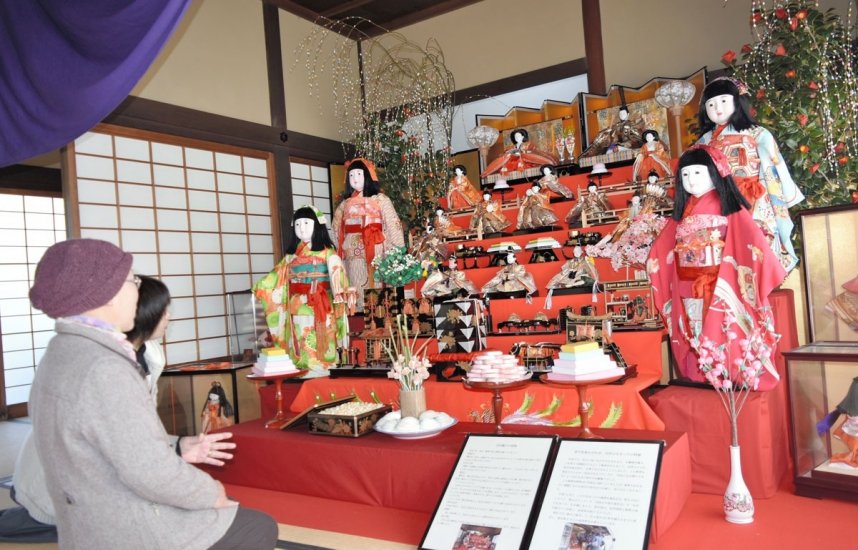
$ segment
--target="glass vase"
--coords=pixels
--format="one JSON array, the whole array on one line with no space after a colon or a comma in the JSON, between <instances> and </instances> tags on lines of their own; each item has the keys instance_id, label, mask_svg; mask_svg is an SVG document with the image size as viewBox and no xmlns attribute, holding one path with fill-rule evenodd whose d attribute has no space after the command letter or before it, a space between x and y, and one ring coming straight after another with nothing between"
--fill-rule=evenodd
<instances>
[{"instance_id":1,"label":"glass vase","mask_svg":"<svg viewBox=\"0 0 858 550\"><path fill-rule=\"evenodd\" d=\"M419 418L420 414L426 410L425 388L421 388L413 390L400 389L400 404L401 414L402 418L411 417Z\"/></svg>"},{"instance_id":2,"label":"glass vase","mask_svg":"<svg viewBox=\"0 0 858 550\"><path fill-rule=\"evenodd\" d=\"M742 473L740 448L737 444L730 447L730 455L731 473L727 488L724 497L723 506L725 514L725 519L729 522L739 524L747 524L753 522L754 518L754 506L753 499L744 481Z\"/></svg>"}]
</instances>

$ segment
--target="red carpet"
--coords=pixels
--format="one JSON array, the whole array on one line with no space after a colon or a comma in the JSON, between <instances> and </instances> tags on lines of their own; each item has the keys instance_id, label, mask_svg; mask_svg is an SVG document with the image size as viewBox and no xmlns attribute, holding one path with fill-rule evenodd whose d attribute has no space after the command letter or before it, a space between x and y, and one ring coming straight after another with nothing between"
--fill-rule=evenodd
<instances>
[{"instance_id":1,"label":"red carpet","mask_svg":"<svg viewBox=\"0 0 858 550\"><path fill-rule=\"evenodd\" d=\"M820 500L796 496L787 488L781 488L773 498L756 500L756 521L749 525L732 525L723 519L720 496L714 495L692 494L675 524L655 543L649 545L652 550L680 550L769 549L786 550L810 548L843 549L856 548L858 539L858 504L828 499ZM394 510L305 496L230 485L227 489L229 494L247 506L260 509L270 514L280 523L380 539L415 545L419 542L429 518L428 514Z\"/></svg>"}]
</instances>

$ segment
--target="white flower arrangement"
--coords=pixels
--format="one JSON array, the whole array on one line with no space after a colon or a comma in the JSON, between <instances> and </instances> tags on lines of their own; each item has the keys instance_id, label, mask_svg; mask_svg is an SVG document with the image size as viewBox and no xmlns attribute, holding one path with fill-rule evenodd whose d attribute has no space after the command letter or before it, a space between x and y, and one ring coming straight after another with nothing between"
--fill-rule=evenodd
<instances>
[{"instance_id":1,"label":"white flower arrangement","mask_svg":"<svg viewBox=\"0 0 858 550\"><path fill-rule=\"evenodd\" d=\"M390 330L392 346L385 345L385 350L393 363L387 377L399 381L400 390L416 390L423 388L423 381L429 378L429 370L431 364L425 355L425 349L431 339L427 339L421 346L417 346L418 337L409 338L405 319L403 315L396 315L397 335L391 325Z\"/></svg>"}]
</instances>

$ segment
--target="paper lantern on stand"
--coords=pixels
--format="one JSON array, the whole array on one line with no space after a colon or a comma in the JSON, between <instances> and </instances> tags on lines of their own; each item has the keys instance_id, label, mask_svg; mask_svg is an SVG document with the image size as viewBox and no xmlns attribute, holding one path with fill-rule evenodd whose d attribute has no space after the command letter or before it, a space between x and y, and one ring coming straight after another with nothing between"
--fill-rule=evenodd
<instances>
[{"instance_id":1,"label":"paper lantern on stand","mask_svg":"<svg viewBox=\"0 0 858 550\"><path fill-rule=\"evenodd\" d=\"M469 143L474 147L478 148L480 155L480 170L483 170L487 163L486 158L489 148L495 144L499 136L499 131L495 128L483 125L479 125L471 129L466 136ZM484 180L481 177L481 186Z\"/></svg>"},{"instance_id":2,"label":"paper lantern on stand","mask_svg":"<svg viewBox=\"0 0 858 550\"><path fill-rule=\"evenodd\" d=\"M683 80L670 80L665 83L656 90L655 95L655 99L658 104L668 109L674 117L675 133L676 138L671 144L671 150L672 156L677 157L681 156L682 150L680 120L683 108L691 101L695 94L696 88L693 83Z\"/></svg>"}]
</instances>

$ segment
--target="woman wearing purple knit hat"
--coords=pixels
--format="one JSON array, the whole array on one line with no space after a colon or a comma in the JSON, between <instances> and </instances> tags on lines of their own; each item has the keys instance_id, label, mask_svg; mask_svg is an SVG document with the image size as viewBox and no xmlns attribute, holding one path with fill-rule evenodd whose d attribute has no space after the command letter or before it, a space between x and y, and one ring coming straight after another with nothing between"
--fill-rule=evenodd
<instances>
[{"instance_id":1,"label":"woman wearing purple knit hat","mask_svg":"<svg viewBox=\"0 0 858 550\"><path fill-rule=\"evenodd\" d=\"M172 445L152 405L144 374L136 359L135 350L123 333L133 328L140 279L131 272L132 256L106 241L76 239L55 244L48 249L38 265L30 297L33 306L56 320L55 333L39 363L31 393L30 407L36 448L43 458L46 479L55 510L60 546L72 548L273 548L277 535L276 523L266 514L239 507L225 495L223 485L179 457L179 451L190 461L221 465L234 445L223 441L231 434L213 434L198 438L181 438L177 446Z\"/></svg>"}]
</instances>

